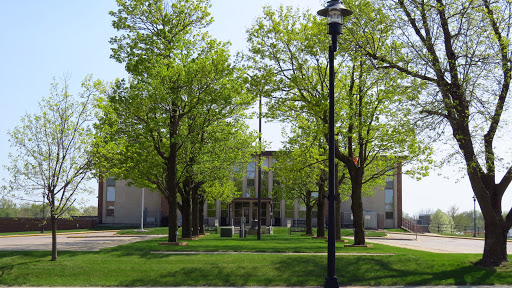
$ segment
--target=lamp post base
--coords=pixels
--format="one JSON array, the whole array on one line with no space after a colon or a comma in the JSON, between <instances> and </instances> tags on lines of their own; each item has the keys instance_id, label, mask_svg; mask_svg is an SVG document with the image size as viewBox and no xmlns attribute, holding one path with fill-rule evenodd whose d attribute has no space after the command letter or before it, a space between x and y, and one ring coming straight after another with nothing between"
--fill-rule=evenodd
<instances>
[{"instance_id":1,"label":"lamp post base","mask_svg":"<svg viewBox=\"0 0 512 288\"><path fill-rule=\"evenodd\" d=\"M325 279L324 288L339 288L339 285L338 280L336 276L331 276L333 277L326 277Z\"/></svg>"}]
</instances>

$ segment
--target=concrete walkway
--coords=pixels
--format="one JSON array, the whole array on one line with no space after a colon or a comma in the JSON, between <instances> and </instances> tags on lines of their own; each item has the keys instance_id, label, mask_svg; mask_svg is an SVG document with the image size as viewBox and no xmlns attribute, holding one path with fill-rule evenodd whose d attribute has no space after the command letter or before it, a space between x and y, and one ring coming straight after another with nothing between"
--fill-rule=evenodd
<instances>
[{"instance_id":1,"label":"concrete walkway","mask_svg":"<svg viewBox=\"0 0 512 288\"><path fill-rule=\"evenodd\" d=\"M484 243L484 238L469 238L449 237L445 237L437 235L424 235L418 234L417 239L415 234L397 233L388 233L388 238L376 237L367 237L366 240L370 243L376 243L405 248L431 252L440 253L472 253L479 254L483 253ZM507 244L508 254L512 254L512 243Z\"/></svg>"},{"instance_id":2,"label":"concrete walkway","mask_svg":"<svg viewBox=\"0 0 512 288\"><path fill-rule=\"evenodd\" d=\"M101 249L153 238L164 237L161 235L115 235L116 232L103 232L95 232L61 233L57 235L57 249L60 251L98 251ZM51 251L51 234L41 234L39 235L20 235L4 236L0 237L0 251Z\"/></svg>"}]
</instances>

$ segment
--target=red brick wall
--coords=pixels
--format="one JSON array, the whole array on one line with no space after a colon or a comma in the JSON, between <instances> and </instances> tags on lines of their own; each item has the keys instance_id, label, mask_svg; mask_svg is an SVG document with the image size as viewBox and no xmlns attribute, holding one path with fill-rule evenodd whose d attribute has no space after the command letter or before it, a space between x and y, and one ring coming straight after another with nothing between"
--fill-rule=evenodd
<instances>
[{"instance_id":1,"label":"red brick wall","mask_svg":"<svg viewBox=\"0 0 512 288\"><path fill-rule=\"evenodd\" d=\"M41 231L41 227L42 219L36 218L0 218L0 232L12 232L35 231ZM78 217L80 218L68 219L57 219L57 229L62 230L79 229L94 228L98 223L98 219L94 217L92 218ZM46 223L43 227L45 231L51 230L51 226L48 218Z\"/></svg>"}]
</instances>

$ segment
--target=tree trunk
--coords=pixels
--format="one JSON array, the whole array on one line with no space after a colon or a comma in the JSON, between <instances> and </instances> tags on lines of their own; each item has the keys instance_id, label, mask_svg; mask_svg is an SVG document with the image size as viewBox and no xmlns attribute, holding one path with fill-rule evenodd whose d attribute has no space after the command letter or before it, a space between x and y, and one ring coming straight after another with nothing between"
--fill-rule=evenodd
<instances>
[{"instance_id":1,"label":"tree trunk","mask_svg":"<svg viewBox=\"0 0 512 288\"><path fill-rule=\"evenodd\" d=\"M199 211L199 198L197 186L196 184L192 189L192 236L197 237L200 233L199 228L200 224Z\"/></svg>"},{"instance_id":2,"label":"tree trunk","mask_svg":"<svg viewBox=\"0 0 512 288\"><path fill-rule=\"evenodd\" d=\"M488 221L486 218L485 227L485 240L483 257L475 265L486 267L493 267L502 266L508 262L507 245L507 236L508 230L506 230L504 221ZM495 223L488 223L493 222Z\"/></svg>"},{"instance_id":3,"label":"tree trunk","mask_svg":"<svg viewBox=\"0 0 512 288\"><path fill-rule=\"evenodd\" d=\"M453 128L454 136L458 141L460 150L464 151L464 155L467 171L472 188L482 212L484 218L485 228L485 239L483 257L475 264L479 266L490 267L494 267L501 266L508 262L507 245L507 235L509 227L502 214L502 196L504 192L498 190L507 188L497 188L500 186L495 183L495 175L490 175L489 172L485 173L480 165L475 165L476 161L476 154L473 147L470 130L467 124L457 130ZM495 163L489 164L485 164L492 167Z\"/></svg>"},{"instance_id":4,"label":"tree trunk","mask_svg":"<svg viewBox=\"0 0 512 288\"><path fill-rule=\"evenodd\" d=\"M312 192L311 191L307 191L306 194L306 199L305 203L306 209L306 229L305 234L311 235L313 234L312 225L312 213L311 196Z\"/></svg>"},{"instance_id":5,"label":"tree trunk","mask_svg":"<svg viewBox=\"0 0 512 288\"><path fill-rule=\"evenodd\" d=\"M192 238L191 214L191 207L190 190L186 187L183 194L181 198L182 199L181 204L181 210L180 210L182 218L182 238Z\"/></svg>"},{"instance_id":6,"label":"tree trunk","mask_svg":"<svg viewBox=\"0 0 512 288\"><path fill-rule=\"evenodd\" d=\"M178 242L178 236L177 238L178 230L178 224L177 203L177 199L176 195L172 195L167 198L168 202L169 210L168 214L169 228L168 242Z\"/></svg>"},{"instance_id":7,"label":"tree trunk","mask_svg":"<svg viewBox=\"0 0 512 288\"><path fill-rule=\"evenodd\" d=\"M57 261L57 221L56 217L53 212L53 208L52 207L51 215L51 219L52 239L52 252L51 261Z\"/></svg>"},{"instance_id":8,"label":"tree trunk","mask_svg":"<svg viewBox=\"0 0 512 288\"><path fill-rule=\"evenodd\" d=\"M205 201L204 197L199 196L199 204L198 211L199 217L198 215L199 223L199 233L200 235L204 235L205 234L203 222L204 222L204 207Z\"/></svg>"},{"instance_id":9,"label":"tree trunk","mask_svg":"<svg viewBox=\"0 0 512 288\"><path fill-rule=\"evenodd\" d=\"M318 185L319 190L318 194L317 207L317 237L325 237L325 229L324 222L325 217L324 213L325 199L325 182L321 181Z\"/></svg>"},{"instance_id":10,"label":"tree trunk","mask_svg":"<svg viewBox=\"0 0 512 288\"><path fill-rule=\"evenodd\" d=\"M493 267L502 266L508 262L507 243L507 232L509 231L502 229L505 228L497 223L491 224L485 222L485 237L484 250L482 258L478 261L477 261L476 265L486 267Z\"/></svg>"},{"instance_id":11,"label":"tree trunk","mask_svg":"<svg viewBox=\"0 0 512 288\"><path fill-rule=\"evenodd\" d=\"M168 242L178 242L178 225L177 202L177 188L176 184L177 172L177 144L172 140L170 147L170 155L167 162L167 177L166 182L168 194L166 198L167 198L169 209L169 215L168 219L169 223L169 229Z\"/></svg>"},{"instance_id":12,"label":"tree trunk","mask_svg":"<svg viewBox=\"0 0 512 288\"><path fill-rule=\"evenodd\" d=\"M351 177L352 189L352 193L351 197L352 201L351 208L353 216L354 238L354 245L365 245L365 232L364 213L362 199L362 188L361 181L358 181L360 177L358 175L354 177Z\"/></svg>"}]
</instances>

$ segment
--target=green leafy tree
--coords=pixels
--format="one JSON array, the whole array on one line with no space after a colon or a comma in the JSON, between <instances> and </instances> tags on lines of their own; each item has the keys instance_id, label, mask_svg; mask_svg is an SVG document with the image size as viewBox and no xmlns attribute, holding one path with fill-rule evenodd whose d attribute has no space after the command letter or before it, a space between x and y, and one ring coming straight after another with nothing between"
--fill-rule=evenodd
<instances>
[{"instance_id":1,"label":"green leafy tree","mask_svg":"<svg viewBox=\"0 0 512 288\"><path fill-rule=\"evenodd\" d=\"M86 206L82 208L80 213L85 216L98 216L98 207L94 205L89 205L91 206Z\"/></svg>"},{"instance_id":2,"label":"green leafy tree","mask_svg":"<svg viewBox=\"0 0 512 288\"><path fill-rule=\"evenodd\" d=\"M191 160L187 152L193 151L190 141L197 141L200 132L189 133L191 128L198 132L196 124L191 124L209 109L223 111L229 106L233 111L240 111L245 104L242 82L238 69L231 64L227 44L211 39L203 30L213 21L208 11L210 1L188 0L165 1L161 0L147 0L129 1L117 0L119 10L110 14L114 17L113 27L123 34L110 39L114 46L111 57L121 63L125 63L126 70L132 77L128 85L122 81L117 81L101 106L103 113L99 117L97 150L99 170L103 173L130 180L137 186L150 188L160 191L169 204L169 242L177 242L177 213L180 190L191 188L192 183L202 183L203 179L197 178L194 166L202 163L196 158ZM183 193L181 200L188 197ZM236 119L235 113L229 116Z\"/></svg>"},{"instance_id":3,"label":"green leafy tree","mask_svg":"<svg viewBox=\"0 0 512 288\"><path fill-rule=\"evenodd\" d=\"M17 215L17 206L15 202L11 200L4 197L3 197L1 198L0 199L0 217L16 217Z\"/></svg>"},{"instance_id":4,"label":"green leafy tree","mask_svg":"<svg viewBox=\"0 0 512 288\"><path fill-rule=\"evenodd\" d=\"M102 88L101 82L92 82L91 77L87 77L82 84L83 91L80 95L80 99L76 99L70 94L66 79L63 84L53 83L50 90L50 96L42 100L39 104L40 113L36 114L28 114L21 118L21 124L9 132L11 146L16 150L9 154L10 164L7 168L11 176L10 185L12 191L19 191L27 193L31 197L40 197L43 193L49 210L52 233L52 261L57 261L57 219L64 216L76 200L77 194L88 191L85 184L90 178L92 160L91 149L93 139L92 124L93 116L91 103Z\"/></svg>"},{"instance_id":5,"label":"green leafy tree","mask_svg":"<svg viewBox=\"0 0 512 288\"><path fill-rule=\"evenodd\" d=\"M186 129L186 140L182 149L183 153L180 153L178 171L178 188L181 198L180 210L182 214L183 224L182 233L183 237L199 236L200 221L199 212L206 201L213 201L217 199L224 201L229 201L233 198L239 196L230 180L233 177L241 177L240 173L235 173L234 167L240 163L248 162L257 149L253 145L257 135L253 133L247 133L248 127L243 121L243 113L253 101L249 101L244 105L232 105L232 101L228 101L222 108L217 103L192 117L188 117L184 125ZM208 182L212 184L205 186Z\"/></svg>"},{"instance_id":6,"label":"green leafy tree","mask_svg":"<svg viewBox=\"0 0 512 288\"><path fill-rule=\"evenodd\" d=\"M469 180L484 217L486 234L483 257L476 265L489 266L498 266L508 262L507 249L507 232L512 226L512 212L503 218L502 198L512 180L512 169L505 159L498 157L496 150L501 136L511 135L506 129L507 98L509 93L512 76L512 63L510 53L510 31L512 24L511 1L467 0L431 0L419 1L390 0L386 1L347 1L348 6L364 3L365 11L358 11L358 17L352 17L351 29L347 33L373 62L377 68L405 73L413 81L420 80L427 86L416 105L420 106L425 130L430 129L440 135L451 135L456 147L455 153L465 166ZM394 37L373 38L373 31L385 31ZM505 138L503 143L509 144L509 139Z\"/></svg>"},{"instance_id":7,"label":"green leafy tree","mask_svg":"<svg viewBox=\"0 0 512 288\"><path fill-rule=\"evenodd\" d=\"M454 224L453 219L447 214L438 209L435 213L431 215L430 219L429 230L431 233L435 233L442 234L452 233Z\"/></svg>"},{"instance_id":8,"label":"green leafy tree","mask_svg":"<svg viewBox=\"0 0 512 288\"><path fill-rule=\"evenodd\" d=\"M325 190L327 162L324 151L319 143L326 143L320 139L304 139L311 136L308 129L297 129L292 127L293 136L288 137L283 150L276 153L275 157L277 161L274 165L273 169L275 178L280 184L273 193L279 199L293 200L300 199L306 208L306 234L313 234L312 225L312 213L314 205L318 205L317 216L317 224L318 222L317 236L324 237L324 228L322 223L324 223L323 202L325 194ZM318 195L316 197L312 196L314 192Z\"/></svg>"},{"instance_id":9,"label":"green leafy tree","mask_svg":"<svg viewBox=\"0 0 512 288\"><path fill-rule=\"evenodd\" d=\"M405 100L417 97L419 85L410 81L407 86L403 85L404 77L402 73L377 70L373 67L371 62L364 58L357 46L341 40L338 60L335 65L337 71L335 96L336 100L336 157L348 172L351 185L352 210L355 230L354 237L355 244L365 244L362 198L364 187L371 188L382 185L387 176L392 176L397 166L414 161L418 163L430 153L428 147L424 147L418 139L410 116L414 111L405 105ZM293 122L301 115L307 115L320 125L315 129L327 140L328 110L328 72L327 65L329 38L325 33L325 23L309 12L299 13L291 8L280 8L274 11L267 7L264 13L248 31L249 55L253 69L262 75L273 75L264 81L274 93L269 99L269 109L275 118L285 121ZM373 37L388 37L389 35L374 33ZM422 167L417 166L419 172L423 172Z\"/></svg>"}]
</instances>

